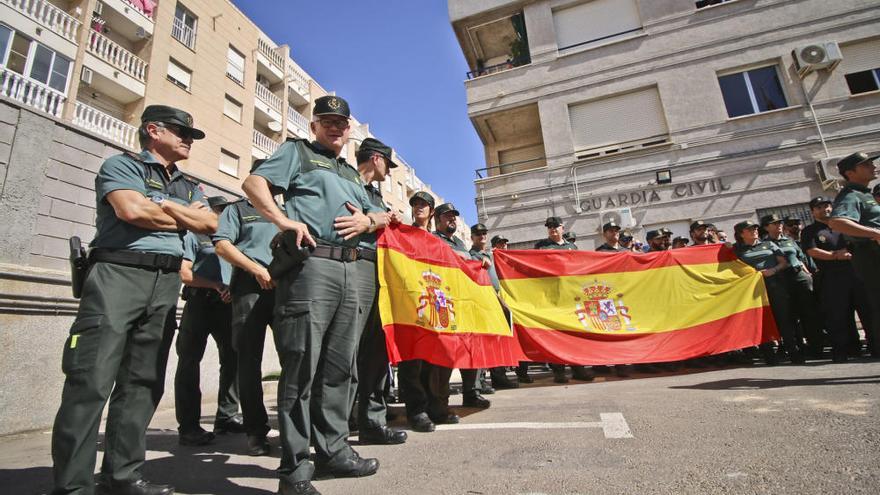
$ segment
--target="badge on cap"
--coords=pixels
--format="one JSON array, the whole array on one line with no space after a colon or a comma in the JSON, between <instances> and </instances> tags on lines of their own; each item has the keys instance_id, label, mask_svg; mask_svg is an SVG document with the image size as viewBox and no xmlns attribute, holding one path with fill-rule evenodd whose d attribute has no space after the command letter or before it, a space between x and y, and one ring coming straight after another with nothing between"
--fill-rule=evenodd
<instances>
[{"instance_id":1,"label":"badge on cap","mask_svg":"<svg viewBox=\"0 0 880 495\"><path fill-rule=\"evenodd\" d=\"M329 101L327 103L329 107L333 110L337 110L340 108L340 104L337 98L333 97L327 100Z\"/></svg>"}]
</instances>

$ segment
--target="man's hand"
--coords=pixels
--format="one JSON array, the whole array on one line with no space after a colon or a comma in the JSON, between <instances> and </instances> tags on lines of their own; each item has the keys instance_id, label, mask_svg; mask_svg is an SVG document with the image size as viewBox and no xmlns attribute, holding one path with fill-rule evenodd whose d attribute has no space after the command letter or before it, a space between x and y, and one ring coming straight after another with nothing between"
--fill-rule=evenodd
<instances>
[{"instance_id":1,"label":"man's hand","mask_svg":"<svg viewBox=\"0 0 880 495\"><path fill-rule=\"evenodd\" d=\"M402 219L400 215L396 212L390 212L389 215L390 217L389 224L398 224L402 223Z\"/></svg>"},{"instance_id":2,"label":"man's hand","mask_svg":"<svg viewBox=\"0 0 880 495\"><path fill-rule=\"evenodd\" d=\"M352 204L347 202L345 207L353 214L349 216L337 217L334 222L334 227L337 232L343 239L348 240L368 231L372 223L369 217Z\"/></svg>"},{"instance_id":3,"label":"man's hand","mask_svg":"<svg viewBox=\"0 0 880 495\"><path fill-rule=\"evenodd\" d=\"M481 261L482 263L482 267L483 269L487 269L489 268L491 264L489 260L485 258L484 257Z\"/></svg>"},{"instance_id":4,"label":"man's hand","mask_svg":"<svg viewBox=\"0 0 880 495\"><path fill-rule=\"evenodd\" d=\"M259 265L257 270L254 271L253 274L261 289L268 290L274 288L275 284L266 268L261 265Z\"/></svg>"},{"instance_id":5,"label":"man's hand","mask_svg":"<svg viewBox=\"0 0 880 495\"><path fill-rule=\"evenodd\" d=\"M287 218L282 218L277 225L282 231L294 231L296 234L296 247L298 248L304 245L316 246L316 242L309 232L307 225L303 223L294 221Z\"/></svg>"},{"instance_id":6,"label":"man's hand","mask_svg":"<svg viewBox=\"0 0 880 495\"><path fill-rule=\"evenodd\" d=\"M218 284L215 289L219 294L221 298L224 303L231 303L231 294L228 287L224 284Z\"/></svg>"},{"instance_id":7,"label":"man's hand","mask_svg":"<svg viewBox=\"0 0 880 495\"><path fill-rule=\"evenodd\" d=\"M763 275L764 278L768 278L775 275L778 271L776 267L772 267L774 268L763 269L759 272Z\"/></svg>"},{"instance_id":8,"label":"man's hand","mask_svg":"<svg viewBox=\"0 0 880 495\"><path fill-rule=\"evenodd\" d=\"M852 256L850 252L845 249L839 249L841 250L836 250L832 252L833 256L833 259L838 260L851 260Z\"/></svg>"},{"instance_id":9,"label":"man's hand","mask_svg":"<svg viewBox=\"0 0 880 495\"><path fill-rule=\"evenodd\" d=\"M203 203L200 201L197 201L190 203L189 207L196 210L208 210L208 206Z\"/></svg>"}]
</instances>

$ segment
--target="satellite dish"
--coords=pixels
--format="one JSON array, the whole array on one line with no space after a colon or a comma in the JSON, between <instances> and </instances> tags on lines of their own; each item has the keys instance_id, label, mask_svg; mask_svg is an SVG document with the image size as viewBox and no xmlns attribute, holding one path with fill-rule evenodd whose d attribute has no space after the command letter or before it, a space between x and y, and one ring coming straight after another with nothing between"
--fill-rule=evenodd
<instances>
[{"instance_id":1,"label":"satellite dish","mask_svg":"<svg viewBox=\"0 0 880 495\"><path fill-rule=\"evenodd\" d=\"M802 60L808 63L812 64L816 64L820 63L824 61L826 57L826 53L825 49L821 46L817 45L808 45L801 50L801 56Z\"/></svg>"},{"instance_id":2,"label":"satellite dish","mask_svg":"<svg viewBox=\"0 0 880 495\"><path fill-rule=\"evenodd\" d=\"M280 122L276 121L273 121L269 122L268 127L271 131L276 132L280 132L282 129L282 125Z\"/></svg>"}]
</instances>

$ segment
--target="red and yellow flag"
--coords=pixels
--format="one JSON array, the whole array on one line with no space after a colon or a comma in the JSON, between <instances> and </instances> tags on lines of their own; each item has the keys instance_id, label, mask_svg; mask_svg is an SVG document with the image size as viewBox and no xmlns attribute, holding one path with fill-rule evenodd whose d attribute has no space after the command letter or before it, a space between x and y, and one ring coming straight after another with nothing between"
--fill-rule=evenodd
<instances>
[{"instance_id":1,"label":"red and yellow flag","mask_svg":"<svg viewBox=\"0 0 880 495\"><path fill-rule=\"evenodd\" d=\"M778 338L762 275L738 259L730 248L715 244L646 254L537 250L523 251L505 250L493 252L503 300L513 314L514 329L530 361L594 365L628 364L675 361L745 348Z\"/></svg>"},{"instance_id":2,"label":"red and yellow flag","mask_svg":"<svg viewBox=\"0 0 880 495\"><path fill-rule=\"evenodd\" d=\"M525 358L505 316L487 273L480 262L461 259L446 243L427 231L403 225L393 225L383 230L378 240L379 307L390 361L394 363L404 360L419 359L450 368L480 368L514 365Z\"/></svg>"}]
</instances>

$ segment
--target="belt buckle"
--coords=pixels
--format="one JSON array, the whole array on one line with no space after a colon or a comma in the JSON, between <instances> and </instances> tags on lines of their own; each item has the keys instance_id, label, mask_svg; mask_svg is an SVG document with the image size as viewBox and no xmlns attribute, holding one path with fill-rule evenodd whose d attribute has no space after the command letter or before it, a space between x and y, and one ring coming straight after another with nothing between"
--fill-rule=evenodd
<instances>
[{"instance_id":1,"label":"belt buckle","mask_svg":"<svg viewBox=\"0 0 880 495\"><path fill-rule=\"evenodd\" d=\"M358 248L343 247L343 261L348 262L352 262L357 260Z\"/></svg>"}]
</instances>

